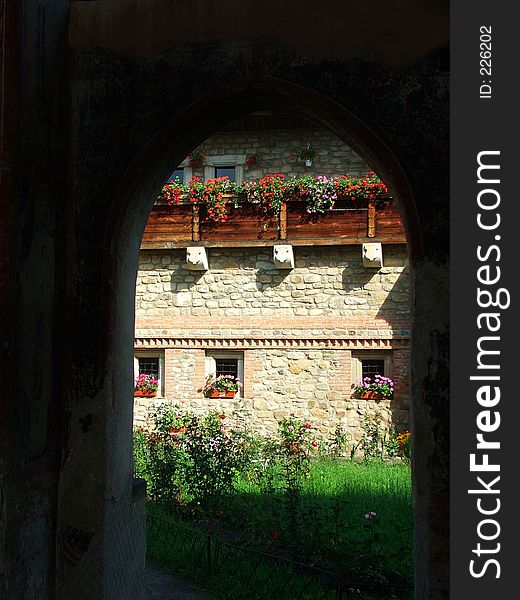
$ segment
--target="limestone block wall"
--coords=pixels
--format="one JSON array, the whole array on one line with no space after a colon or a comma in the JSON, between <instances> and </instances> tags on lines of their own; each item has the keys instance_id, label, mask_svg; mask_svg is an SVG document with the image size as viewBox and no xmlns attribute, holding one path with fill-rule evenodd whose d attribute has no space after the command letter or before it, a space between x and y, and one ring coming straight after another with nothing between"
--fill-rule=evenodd
<instances>
[{"instance_id":1,"label":"limestone block wall","mask_svg":"<svg viewBox=\"0 0 520 600\"><path fill-rule=\"evenodd\" d=\"M209 324L215 326L218 319L230 317L314 317L319 316L358 317L406 317L409 312L409 294L406 249L401 246L384 246L384 267L379 270L363 268L360 246L324 247L294 247L295 268L291 270L276 270L272 258L272 249L236 248L208 249L209 271L188 271L185 261L185 248L160 252L142 250L136 286L136 312L138 329L142 317L162 317L165 321L177 317L216 317Z\"/></svg>"},{"instance_id":2,"label":"limestone block wall","mask_svg":"<svg viewBox=\"0 0 520 600\"><path fill-rule=\"evenodd\" d=\"M286 177L310 174L329 176L347 174L354 176L363 176L372 170L365 161L340 139L328 131L320 129L304 129L300 130L284 130L241 132L220 132L213 135L196 149L204 152L209 156L232 155L258 156L257 164L250 166L244 164L244 180L258 179L269 173L280 173ZM308 167L298 159L299 152L305 149L309 143L316 152L312 166ZM193 169L193 174L203 178L204 167Z\"/></svg>"},{"instance_id":3,"label":"limestone block wall","mask_svg":"<svg viewBox=\"0 0 520 600\"><path fill-rule=\"evenodd\" d=\"M380 412L385 423L390 419L402 430L408 428L408 404L399 392L393 400L369 400L353 398L351 392L352 375L350 367L351 361L351 352L331 349L323 350L276 350L244 351L245 368L250 370L245 379L244 394L231 399L204 398L196 389L203 386L205 350L199 349L177 351L166 349L165 354L169 363L173 363L171 353L180 357L183 369L181 379L193 381L193 394L185 393L177 387L178 376L170 375L171 388L163 397L151 398L136 398L134 402L135 426L146 426L148 415L164 404L180 410L191 410L198 414L213 410L227 415L226 424L247 424L260 433L275 433L279 420L292 414L312 422L323 439L332 434L338 423L347 432L352 443L361 439L363 416ZM402 374L396 377L403 384ZM190 366L196 366L196 373Z\"/></svg>"},{"instance_id":4,"label":"limestone block wall","mask_svg":"<svg viewBox=\"0 0 520 600\"><path fill-rule=\"evenodd\" d=\"M275 270L270 248L208 248L209 270L204 272L192 272L185 267L185 250L142 251L136 289L136 350L160 357L162 368L162 386L158 397L153 399L135 398L134 415L136 424L143 424L149 411L164 403L201 412L214 409L226 413L229 423L244 418L259 432L275 432L279 419L292 413L313 422L325 438L340 424L349 432L352 442L360 438L363 415L380 411L386 421L390 418L402 429L408 428L409 292L408 263L405 246L384 246L384 268L368 269L363 267L360 246L295 247L295 269L288 271ZM232 352L243 361L244 385L242 392L231 400L204 398L201 391L206 374L206 355L219 351ZM397 385L393 400L364 400L352 398L352 383L359 371L359 360L364 356L387 358Z\"/></svg>"}]
</instances>

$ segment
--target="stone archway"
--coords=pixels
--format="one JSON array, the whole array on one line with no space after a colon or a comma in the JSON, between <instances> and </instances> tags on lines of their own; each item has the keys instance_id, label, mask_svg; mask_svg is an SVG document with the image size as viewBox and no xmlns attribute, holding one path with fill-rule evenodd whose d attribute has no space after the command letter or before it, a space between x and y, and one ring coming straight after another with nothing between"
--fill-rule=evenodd
<instances>
[{"instance_id":1,"label":"stone archway","mask_svg":"<svg viewBox=\"0 0 520 600\"><path fill-rule=\"evenodd\" d=\"M446 315L441 310L446 282L445 266L430 258L418 216L417 205L407 181L407 176L390 150L372 131L342 107L319 94L280 80L265 79L261 85L238 84L232 89L218 90L195 104L160 130L136 157L119 185L109 218L110 227L105 238L108 260L105 264L105 281L111 283L104 289L103 302L108 309L105 324L110 345L108 355L120 358L109 367L108 375L117 396L129 397L127 370L131 363L133 315L133 288L140 238L155 193L174 163L181 158L221 121L247 110L282 106L304 114L330 129L368 160L389 184L399 201L409 241L414 299L411 378L413 429L415 433L414 458L414 497L416 532L416 598L443 597L447 584L446 570L447 554L446 524L448 520L447 503L445 440L447 414L434 410L443 405L438 385L443 386L443 373L439 377L438 365L446 363L445 332ZM119 432L121 427L130 427L128 413L115 424ZM119 451L121 464L126 464L123 454L130 451Z\"/></svg>"},{"instance_id":2,"label":"stone archway","mask_svg":"<svg viewBox=\"0 0 520 600\"><path fill-rule=\"evenodd\" d=\"M284 102L320 121L350 144L380 171L401 200L411 249L415 303L412 376L414 399L417 599L448 597L448 348L448 101L447 97L449 12L445 2L423 0L412 10L402 3L373 0L349 4L335 0L326 8L315 2L288 2L290 19L280 17L279 5L237 0L208 9L208 3L134 2L83 2L31 3L3 3L2 103L1 186L6 207L0 216L3 255L0 263L3 316L1 377L3 386L0 427L0 598L138 598L143 557L142 512L131 478L131 405L126 401L130 392L134 281L140 238L152 200L170 166L230 115ZM170 129L162 125L175 114Z\"/></svg>"}]
</instances>

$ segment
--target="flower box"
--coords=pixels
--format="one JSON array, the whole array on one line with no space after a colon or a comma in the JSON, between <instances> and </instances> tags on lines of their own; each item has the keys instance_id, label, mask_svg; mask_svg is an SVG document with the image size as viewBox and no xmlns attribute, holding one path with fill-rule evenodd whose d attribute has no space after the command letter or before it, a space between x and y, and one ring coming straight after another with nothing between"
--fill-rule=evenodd
<instances>
[{"instance_id":1,"label":"flower box","mask_svg":"<svg viewBox=\"0 0 520 600\"><path fill-rule=\"evenodd\" d=\"M384 399L384 397L380 395L373 391L369 391L367 392L363 392L360 394L360 398L365 399Z\"/></svg>"},{"instance_id":2,"label":"flower box","mask_svg":"<svg viewBox=\"0 0 520 600\"><path fill-rule=\"evenodd\" d=\"M236 394L236 391L224 391L215 390L211 391L208 397L213 398L234 398Z\"/></svg>"},{"instance_id":3,"label":"flower box","mask_svg":"<svg viewBox=\"0 0 520 600\"><path fill-rule=\"evenodd\" d=\"M361 380L356 380L353 385L355 394L360 398L365 399L391 399L393 396L395 382L389 377L378 374L376 374L373 378L369 376L365 377Z\"/></svg>"},{"instance_id":4,"label":"flower box","mask_svg":"<svg viewBox=\"0 0 520 600\"><path fill-rule=\"evenodd\" d=\"M134 390L134 397L154 397L157 395L157 391L139 390Z\"/></svg>"},{"instance_id":5,"label":"flower box","mask_svg":"<svg viewBox=\"0 0 520 600\"><path fill-rule=\"evenodd\" d=\"M203 389L198 391L202 391L204 396L208 398L234 398L240 386L242 385L238 378L231 375L226 375L222 374L215 378L216 377L211 374L206 377L206 381Z\"/></svg>"},{"instance_id":6,"label":"flower box","mask_svg":"<svg viewBox=\"0 0 520 600\"><path fill-rule=\"evenodd\" d=\"M134 397L152 397L156 396L158 388L159 380L152 376L144 373L140 373L135 383L134 392Z\"/></svg>"},{"instance_id":7,"label":"flower box","mask_svg":"<svg viewBox=\"0 0 520 600\"><path fill-rule=\"evenodd\" d=\"M192 203L187 196L181 197L178 204L169 204L165 201L158 201L151 213L143 235L141 247L145 249L171 248L173 238L176 247L189 246L194 244L211 247L236 246L238 242L246 246L262 246L280 243L299 245L311 245L319 240L330 239L331 244L358 244L362 241L375 241L383 243L405 243L406 239L398 209L390 198L379 198L373 201L339 197L333 209L320 213L308 214L306 201L297 197L289 199L283 204L279 214L268 212L259 204L246 202L243 198L224 193L223 197L226 202L226 221L217 223L210 217L207 206L203 203Z\"/></svg>"},{"instance_id":8,"label":"flower box","mask_svg":"<svg viewBox=\"0 0 520 600\"><path fill-rule=\"evenodd\" d=\"M170 428L169 431L170 434L182 434L186 432L187 431L187 427L182 427L178 428Z\"/></svg>"}]
</instances>

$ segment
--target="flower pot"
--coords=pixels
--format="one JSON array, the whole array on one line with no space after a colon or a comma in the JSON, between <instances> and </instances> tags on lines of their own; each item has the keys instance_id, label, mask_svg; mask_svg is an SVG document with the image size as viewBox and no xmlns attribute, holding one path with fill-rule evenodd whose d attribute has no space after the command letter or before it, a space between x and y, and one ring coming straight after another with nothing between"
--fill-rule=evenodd
<instances>
[{"instance_id":1,"label":"flower pot","mask_svg":"<svg viewBox=\"0 0 520 600\"><path fill-rule=\"evenodd\" d=\"M312 166L312 164L313 160L311 159L305 159L305 165L308 167Z\"/></svg>"},{"instance_id":2,"label":"flower pot","mask_svg":"<svg viewBox=\"0 0 520 600\"><path fill-rule=\"evenodd\" d=\"M182 427L180 428L170 428L169 433L172 434L179 434L184 433L188 430L187 429L186 427Z\"/></svg>"},{"instance_id":3,"label":"flower pot","mask_svg":"<svg viewBox=\"0 0 520 600\"><path fill-rule=\"evenodd\" d=\"M154 397L157 395L157 391L141 390L134 390L134 397Z\"/></svg>"},{"instance_id":4,"label":"flower pot","mask_svg":"<svg viewBox=\"0 0 520 600\"><path fill-rule=\"evenodd\" d=\"M373 391L366 391L368 392L363 392L360 394L360 398L365 399L375 399L380 400L385 399L385 397L381 395L377 394L377 392Z\"/></svg>"},{"instance_id":5,"label":"flower pot","mask_svg":"<svg viewBox=\"0 0 520 600\"><path fill-rule=\"evenodd\" d=\"M202 167L203 163L203 161L201 160L191 160L190 162L190 166L194 168L198 168Z\"/></svg>"},{"instance_id":6,"label":"flower pot","mask_svg":"<svg viewBox=\"0 0 520 600\"><path fill-rule=\"evenodd\" d=\"M236 394L236 391L227 391L213 390L215 391L211 391L209 397L212 398L234 398Z\"/></svg>"}]
</instances>

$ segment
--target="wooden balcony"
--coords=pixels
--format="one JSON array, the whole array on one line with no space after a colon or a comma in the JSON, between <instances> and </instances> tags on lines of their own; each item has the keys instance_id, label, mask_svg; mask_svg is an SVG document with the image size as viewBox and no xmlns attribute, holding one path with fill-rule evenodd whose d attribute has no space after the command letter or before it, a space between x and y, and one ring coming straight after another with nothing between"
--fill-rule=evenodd
<instances>
[{"instance_id":1,"label":"wooden balcony","mask_svg":"<svg viewBox=\"0 0 520 600\"><path fill-rule=\"evenodd\" d=\"M291 200L283 204L279 216L267 213L257 204L242 203L237 209L232 201L227 204L228 219L223 223L217 223L208 218L205 204L180 203L172 206L156 204L152 210L141 243L141 249L168 249L192 246L223 247L271 246L282 243L297 245L349 245L367 242L379 242L385 244L406 244L404 230L398 210L390 197L374 201L353 201L349 199L338 199L333 209L317 214L307 214L304 201Z\"/></svg>"}]
</instances>

